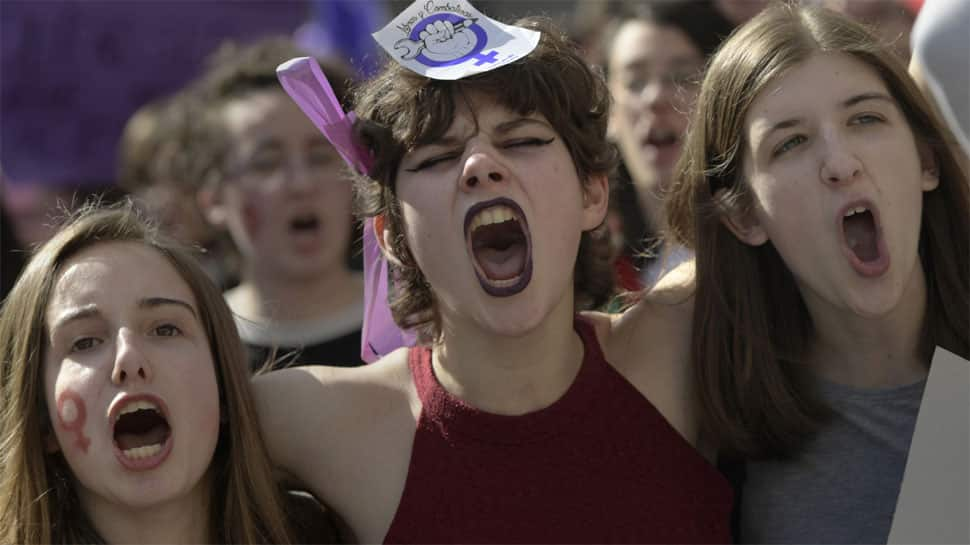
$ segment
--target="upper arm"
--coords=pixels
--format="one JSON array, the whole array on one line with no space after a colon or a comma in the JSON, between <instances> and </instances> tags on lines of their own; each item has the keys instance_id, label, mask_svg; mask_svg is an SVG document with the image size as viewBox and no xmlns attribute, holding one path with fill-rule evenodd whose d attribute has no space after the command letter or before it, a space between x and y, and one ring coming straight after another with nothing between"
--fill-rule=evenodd
<instances>
[{"instance_id":1,"label":"upper arm","mask_svg":"<svg viewBox=\"0 0 970 545\"><path fill-rule=\"evenodd\" d=\"M694 377L691 359L691 337L693 314L693 286L680 280L646 292L638 302L615 321L610 337L608 358L684 438L696 445L698 425Z\"/></svg>"},{"instance_id":2,"label":"upper arm","mask_svg":"<svg viewBox=\"0 0 970 545\"><path fill-rule=\"evenodd\" d=\"M306 479L304 461L316 458L321 446L322 435L313 431L329 428L323 420L327 412L322 405L326 402L325 388L314 367L294 367L259 375L253 379L252 385L258 418L265 444L272 460L282 471L301 480Z\"/></svg>"}]
</instances>

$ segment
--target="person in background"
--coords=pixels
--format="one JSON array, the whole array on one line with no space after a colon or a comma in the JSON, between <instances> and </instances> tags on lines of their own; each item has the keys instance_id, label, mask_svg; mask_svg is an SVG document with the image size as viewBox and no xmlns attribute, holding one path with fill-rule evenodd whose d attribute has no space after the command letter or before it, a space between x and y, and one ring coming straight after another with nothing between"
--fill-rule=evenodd
<instances>
[{"instance_id":1,"label":"person in background","mask_svg":"<svg viewBox=\"0 0 970 545\"><path fill-rule=\"evenodd\" d=\"M337 365L360 365L363 294L362 275L350 265L355 231L352 216L352 188L340 155L283 90L274 69L289 58L307 55L284 38L268 38L249 45L226 44L209 60L209 68L198 84L204 113L197 129L201 134L196 152L203 155L206 168L198 198L208 222L229 233L240 256L240 283L224 293L234 313L243 339L250 348L252 368L258 367L275 353L273 365L279 366L310 362ZM339 98L344 96L349 79L347 71L336 62L324 61L324 68Z\"/></svg>"},{"instance_id":2,"label":"person in background","mask_svg":"<svg viewBox=\"0 0 970 545\"><path fill-rule=\"evenodd\" d=\"M712 59L700 92L667 207L673 235L697 254L692 359L703 411L703 433L719 446L724 457L741 461L740 543L886 543L933 352L939 346L964 358L970 357L970 205L966 175L943 136L945 131L895 53L859 23L833 11L817 7L780 4L767 9L735 32Z\"/></svg>"},{"instance_id":3,"label":"person in background","mask_svg":"<svg viewBox=\"0 0 970 545\"><path fill-rule=\"evenodd\" d=\"M947 122L963 154L965 168L970 168L967 158L970 154L970 59L970 51L967 47L967 32L970 27L970 3L959 0L927 0L919 13L911 35L912 54L909 71L925 94L935 105L939 113Z\"/></svg>"},{"instance_id":4,"label":"person in background","mask_svg":"<svg viewBox=\"0 0 970 545\"><path fill-rule=\"evenodd\" d=\"M226 287L235 285L235 257L227 240L206 221L201 212L196 194L204 166L199 165L198 143L193 142L193 123L201 113L194 88L188 87L172 95L155 100L136 111L125 125L119 144L117 185L131 195L159 224L161 229L183 243L197 246L205 250L200 256L201 263L217 284Z\"/></svg>"},{"instance_id":5,"label":"person in background","mask_svg":"<svg viewBox=\"0 0 970 545\"><path fill-rule=\"evenodd\" d=\"M636 4L621 14L607 34L605 48L608 86L615 101L610 122L610 137L618 146L623 162L613 204L623 238L617 264L619 284L629 290L649 288L666 272L690 257L690 253L679 245L666 243L663 237L666 221L663 203L676 162L680 156L687 126L688 114L694 102L706 59L732 30L732 26L707 1L681 0L665 2Z\"/></svg>"},{"instance_id":6,"label":"person in background","mask_svg":"<svg viewBox=\"0 0 970 545\"><path fill-rule=\"evenodd\" d=\"M147 223L130 202L110 208L84 207L35 253L0 311L0 542L24 544L61 543L272 543L333 542L336 530L316 503L283 493L275 481L257 423L244 365L244 350L225 300L188 251Z\"/></svg>"},{"instance_id":7,"label":"person in background","mask_svg":"<svg viewBox=\"0 0 970 545\"><path fill-rule=\"evenodd\" d=\"M869 26L873 31L885 44L905 61L909 60L911 54L910 45L910 37L912 29L923 0L884 0L880 1L864 0L820 0L821 4L826 7L843 13Z\"/></svg>"}]
</instances>

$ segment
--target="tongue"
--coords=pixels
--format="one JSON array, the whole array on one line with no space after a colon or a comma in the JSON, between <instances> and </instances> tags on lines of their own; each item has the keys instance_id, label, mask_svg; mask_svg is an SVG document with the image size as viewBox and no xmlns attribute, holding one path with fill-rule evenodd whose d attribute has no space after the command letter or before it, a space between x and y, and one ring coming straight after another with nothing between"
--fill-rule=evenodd
<instances>
[{"instance_id":1,"label":"tongue","mask_svg":"<svg viewBox=\"0 0 970 545\"><path fill-rule=\"evenodd\" d=\"M849 247L858 258L864 262L875 261L879 256L879 252L876 237L876 232L872 217L869 212L856 214L844 220L844 228L846 241Z\"/></svg>"},{"instance_id":2,"label":"tongue","mask_svg":"<svg viewBox=\"0 0 970 545\"><path fill-rule=\"evenodd\" d=\"M513 278L520 274L524 268L526 257L526 245L522 242L514 242L502 248L488 246L475 249L475 257L482 270L490 280L505 280Z\"/></svg>"},{"instance_id":3,"label":"tongue","mask_svg":"<svg viewBox=\"0 0 970 545\"><path fill-rule=\"evenodd\" d=\"M128 450L128 449L163 443L167 436L169 431L167 425L159 424L144 432L140 433L124 433L120 434L116 437L116 441L121 450Z\"/></svg>"}]
</instances>

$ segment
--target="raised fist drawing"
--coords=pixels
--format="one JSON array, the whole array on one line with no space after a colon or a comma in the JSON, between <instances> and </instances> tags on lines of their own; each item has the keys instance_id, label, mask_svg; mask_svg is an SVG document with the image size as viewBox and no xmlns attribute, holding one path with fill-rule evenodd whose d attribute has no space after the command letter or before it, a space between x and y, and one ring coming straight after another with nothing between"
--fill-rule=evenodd
<instances>
[{"instance_id":1,"label":"raised fist drawing","mask_svg":"<svg viewBox=\"0 0 970 545\"><path fill-rule=\"evenodd\" d=\"M456 24L448 21L439 20L428 24L419 34L419 41L404 39L398 40L395 44L395 49L404 49L403 59L414 59L418 54L422 53L431 60L442 62L458 59L471 52L476 45L477 37L469 27L474 23L476 19L466 19Z\"/></svg>"}]
</instances>

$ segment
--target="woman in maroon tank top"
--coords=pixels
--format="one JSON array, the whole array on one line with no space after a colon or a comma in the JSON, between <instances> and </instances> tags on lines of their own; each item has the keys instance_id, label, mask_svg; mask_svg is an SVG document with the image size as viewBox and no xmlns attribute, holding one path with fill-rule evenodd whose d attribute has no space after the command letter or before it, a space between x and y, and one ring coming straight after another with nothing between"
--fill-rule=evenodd
<instances>
[{"instance_id":1,"label":"woman in maroon tank top","mask_svg":"<svg viewBox=\"0 0 970 545\"><path fill-rule=\"evenodd\" d=\"M600 305L613 293L609 240L604 223L615 152L605 139L610 100L606 86L556 28L544 21L525 18L516 29L540 32L535 49L516 61L457 80L436 80L393 62L357 92L358 139L373 155L373 168L355 179L359 216L373 218L376 235L396 274L390 308L398 324L418 332L418 346L393 352L360 369L307 367L270 373L254 380L261 421L271 455L282 468L337 510L362 542L588 543L593 542L727 542L731 494L725 479L694 449L697 437L687 360L692 309L689 293L670 278L622 314L576 314ZM468 4L452 1L458 22L432 14L418 36L427 44L485 36L471 33L485 16L468 18Z\"/></svg>"}]
</instances>

